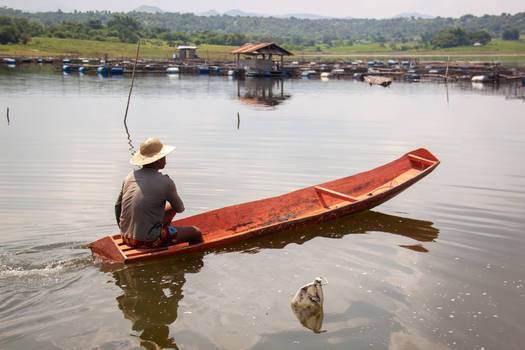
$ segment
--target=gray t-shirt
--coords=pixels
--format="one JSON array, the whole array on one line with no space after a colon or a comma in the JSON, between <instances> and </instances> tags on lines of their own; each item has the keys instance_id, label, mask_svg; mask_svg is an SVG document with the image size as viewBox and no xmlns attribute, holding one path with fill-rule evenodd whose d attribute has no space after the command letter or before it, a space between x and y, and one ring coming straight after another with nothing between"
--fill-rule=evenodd
<instances>
[{"instance_id":1,"label":"gray t-shirt","mask_svg":"<svg viewBox=\"0 0 525 350\"><path fill-rule=\"evenodd\" d=\"M183 212L185 208L182 201L177 193L175 184L168 175L164 175L155 169L149 168L142 168L128 174L123 181L122 188L115 206L120 213L120 217L119 224L121 232L125 237L143 241L153 241L157 239L160 234L165 208L166 200L170 203L173 209L178 213Z\"/></svg>"}]
</instances>

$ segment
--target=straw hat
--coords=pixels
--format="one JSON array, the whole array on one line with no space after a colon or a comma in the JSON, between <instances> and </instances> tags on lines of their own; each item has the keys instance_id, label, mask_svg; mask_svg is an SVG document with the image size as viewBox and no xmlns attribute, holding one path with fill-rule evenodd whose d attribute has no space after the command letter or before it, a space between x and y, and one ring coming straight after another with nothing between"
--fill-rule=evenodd
<instances>
[{"instance_id":1,"label":"straw hat","mask_svg":"<svg viewBox=\"0 0 525 350\"><path fill-rule=\"evenodd\" d=\"M164 157L174 151L176 147L172 146L165 145L157 138L152 137L148 139L141 143L139 152L135 153L132 157L130 161L131 164L140 166L152 163Z\"/></svg>"}]
</instances>

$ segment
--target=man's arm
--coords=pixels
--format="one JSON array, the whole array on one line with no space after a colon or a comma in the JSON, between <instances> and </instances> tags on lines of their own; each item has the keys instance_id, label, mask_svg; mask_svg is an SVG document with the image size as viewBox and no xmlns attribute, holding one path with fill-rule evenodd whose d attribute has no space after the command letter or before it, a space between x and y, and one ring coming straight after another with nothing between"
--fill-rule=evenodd
<instances>
[{"instance_id":1,"label":"man's arm","mask_svg":"<svg viewBox=\"0 0 525 350\"><path fill-rule=\"evenodd\" d=\"M121 190L117 200L115 204L115 213L117 224L120 228L120 219L122 204L122 199L123 193L121 188Z\"/></svg>"},{"instance_id":2,"label":"man's arm","mask_svg":"<svg viewBox=\"0 0 525 350\"><path fill-rule=\"evenodd\" d=\"M180 213L184 212L185 208L182 200L178 194L176 188L175 184L168 176L168 181L169 187L167 196L167 200L170 204L172 209L175 210L176 213Z\"/></svg>"}]
</instances>

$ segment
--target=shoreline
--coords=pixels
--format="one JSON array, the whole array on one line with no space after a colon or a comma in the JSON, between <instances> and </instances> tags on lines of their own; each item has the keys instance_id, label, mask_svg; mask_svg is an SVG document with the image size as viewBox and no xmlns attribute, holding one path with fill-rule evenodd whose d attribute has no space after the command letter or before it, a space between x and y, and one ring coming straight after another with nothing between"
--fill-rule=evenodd
<instances>
[{"instance_id":1,"label":"shoreline","mask_svg":"<svg viewBox=\"0 0 525 350\"><path fill-rule=\"evenodd\" d=\"M136 66L136 74L162 74L234 76L239 78L250 77L279 78L320 78L353 79L364 80L366 76L386 77L391 80L399 80L418 81L423 80L446 81L479 81L495 83L506 83L520 80L525 81L525 66L515 67L509 67L493 61L480 62L482 61L448 60L421 60L419 55L413 57L401 56L405 59L387 60L334 60L330 62L314 61L305 57L301 60L295 61L285 61L284 65L275 71L252 70L243 65L243 61L194 59L190 60L150 58L140 58ZM81 74L97 74L105 76L126 75L133 73L135 59L126 59L70 58L56 57L21 56L14 58L5 58L0 55L4 67L13 68L19 66L47 66L56 71L68 74L76 73ZM375 56L383 59L391 56Z\"/></svg>"}]
</instances>

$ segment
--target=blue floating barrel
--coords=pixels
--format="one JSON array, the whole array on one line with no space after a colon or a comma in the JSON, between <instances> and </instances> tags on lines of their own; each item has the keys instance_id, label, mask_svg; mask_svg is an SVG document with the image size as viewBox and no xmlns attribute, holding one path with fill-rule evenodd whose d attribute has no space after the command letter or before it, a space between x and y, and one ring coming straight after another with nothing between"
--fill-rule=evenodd
<instances>
[{"instance_id":1,"label":"blue floating barrel","mask_svg":"<svg viewBox=\"0 0 525 350\"><path fill-rule=\"evenodd\" d=\"M123 73L123 68L117 67L112 67L110 70L110 74L113 75L122 75Z\"/></svg>"},{"instance_id":2,"label":"blue floating barrel","mask_svg":"<svg viewBox=\"0 0 525 350\"><path fill-rule=\"evenodd\" d=\"M101 75L106 76L109 74L109 68L107 67L98 67L97 69L97 73Z\"/></svg>"},{"instance_id":3,"label":"blue floating barrel","mask_svg":"<svg viewBox=\"0 0 525 350\"><path fill-rule=\"evenodd\" d=\"M312 77L315 72L310 70L311 71L305 71L301 73L301 77L309 78Z\"/></svg>"},{"instance_id":4,"label":"blue floating barrel","mask_svg":"<svg viewBox=\"0 0 525 350\"><path fill-rule=\"evenodd\" d=\"M420 80L420 76L417 74L408 74L410 75L406 75L405 74L404 79L414 81Z\"/></svg>"},{"instance_id":5,"label":"blue floating barrel","mask_svg":"<svg viewBox=\"0 0 525 350\"><path fill-rule=\"evenodd\" d=\"M525 86L525 78L523 79L522 80L522 86Z\"/></svg>"},{"instance_id":6,"label":"blue floating barrel","mask_svg":"<svg viewBox=\"0 0 525 350\"><path fill-rule=\"evenodd\" d=\"M65 72L71 72L72 68L70 65L63 65L62 67L62 71Z\"/></svg>"},{"instance_id":7,"label":"blue floating barrel","mask_svg":"<svg viewBox=\"0 0 525 350\"><path fill-rule=\"evenodd\" d=\"M82 67L79 67L79 73L86 73L88 69L88 68L84 66L80 66Z\"/></svg>"},{"instance_id":8,"label":"blue floating barrel","mask_svg":"<svg viewBox=\"0 0 525 350\"><path fill-rule=\"evenodd\" d=\"M202 67L198 67L198 74L209 74L210 70L209 67L204 67L204 66Z\"/></svg>"}]
</instances>

